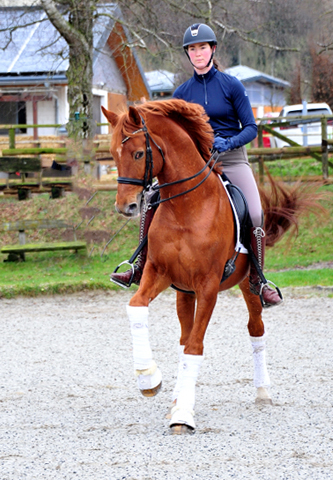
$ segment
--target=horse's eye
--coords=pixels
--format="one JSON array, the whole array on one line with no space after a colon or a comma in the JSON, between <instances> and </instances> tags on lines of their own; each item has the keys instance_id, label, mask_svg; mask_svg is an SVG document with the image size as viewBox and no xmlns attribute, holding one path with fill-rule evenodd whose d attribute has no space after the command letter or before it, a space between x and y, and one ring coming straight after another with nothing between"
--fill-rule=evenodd
<instances>
[{"instance_id":1,"label":"horse's eye","mask_svg":"<svg viewBox=\"0 0 333 480\"><path fill-rule=\"evenodd\" d=\"M137 151L136 153L135 151L134 158L135 160L139 160L143 157L144 153L143 151Z\"/></svg>"}]
</instances>

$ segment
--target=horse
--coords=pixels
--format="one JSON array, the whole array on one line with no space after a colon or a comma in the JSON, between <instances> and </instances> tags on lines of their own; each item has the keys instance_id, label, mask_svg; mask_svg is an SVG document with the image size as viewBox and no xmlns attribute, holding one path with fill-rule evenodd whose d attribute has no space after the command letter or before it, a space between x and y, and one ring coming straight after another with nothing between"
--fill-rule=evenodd
<instances>
[{"instance_id":1,"label":"horse","mask_svg":"<svg viewBox=\"0 0 333 480\"><path fill-rule=\"evenodd\" d=\"M211 151L213 139L213 132L203 108L199 105L176 99L162 101L153 101L130 107L127 112L117 114L102 107L102 111L113 129L110 152L115 160L119 176L115 206L117 211L127 217L139 216L144 192L157 177L160 193L159 204L148 233L148 254L139 288L132 297L127 308L132 336L134 366L140 391L145 396L155 396L161 387L162 375L154 360L149 342L148 319L149 304L163 291L172 285L176 290L176 307L181 329L179 352L178 373L169 413L170 427L175 434L189 433L194 431L196 427L194 419L195 387L199 370L203 360L204 338L217 298L218 293L239 285L248 309L249 317L247 326L253 351L254 369L254 385L256 389L256 403L272 403L269 388L269 378L265 358L265 330L262 318L262 305L259 297L249 291L249 254L237 251L234 272L221 282L228 259L235 258L235 230L233 214L229 199L220 177L223 166L212 163ZM301 204L294 192L293 196L284 193L282 203L274 207L274 214L269 215L269 225L264 225L268 233L267 243L271 245L277 242L290 227Z\"/></svg>"}]
</instances>

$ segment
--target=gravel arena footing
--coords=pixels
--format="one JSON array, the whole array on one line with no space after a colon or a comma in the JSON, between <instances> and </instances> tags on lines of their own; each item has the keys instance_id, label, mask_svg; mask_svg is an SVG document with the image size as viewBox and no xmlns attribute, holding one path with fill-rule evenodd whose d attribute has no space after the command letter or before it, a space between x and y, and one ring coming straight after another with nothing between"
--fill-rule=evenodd
<instances>
[{"instance_id":1,"label":"gravel arena footing","mask_svg":"<svg viewBox=\"0 0 333 480\"><path fill-rule=\"evenodd\" d=\"M253 369L251 348L247 331L247 312L245 303L237 291L220 294L205 338L205 359L198 378L195 419L197 426L195 435L171 436L165 415L169 406L177 368L177 347L180 331L175 308L175 292L167 290L150 305L150 337L155 359L163 374L162 391L154 399L140 396L133 373L131 339L125 308L134 292L90 292L64 296L6 299L0 300L1 315L0 416L0 480L36 479L143 480L282 479L333 480L333 298L326 291L286 290L284 304L263 314L267 335L267 359L272 385L273 406L256 406L252 379Z\"/></svg>"}]
</instances>

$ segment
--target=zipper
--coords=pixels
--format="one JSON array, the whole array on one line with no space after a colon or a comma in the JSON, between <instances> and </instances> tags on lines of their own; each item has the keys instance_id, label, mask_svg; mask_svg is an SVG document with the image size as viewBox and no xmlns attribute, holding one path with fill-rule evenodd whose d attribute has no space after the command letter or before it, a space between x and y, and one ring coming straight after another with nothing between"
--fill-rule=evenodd
<instances>
[{"instance_id":1,"label":"zipper","mask_svg":"<svg viewBox=\"0 0 333 480\"><path fill-rule=\"evenodd\" d=\"M206 83L204 75L202 75L204 86L204 95L205 99L204 102L206 106L208 104L207 93Z\"/></svg>"}]
</instances>

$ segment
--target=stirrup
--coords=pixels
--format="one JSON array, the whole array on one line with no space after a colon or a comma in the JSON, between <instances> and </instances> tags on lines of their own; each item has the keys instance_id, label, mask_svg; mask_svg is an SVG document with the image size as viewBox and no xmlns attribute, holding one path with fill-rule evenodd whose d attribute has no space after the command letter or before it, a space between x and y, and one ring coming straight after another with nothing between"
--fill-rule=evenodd
<instances>
[{"instance_id":1,"label":"stirrup","mask_svg":"<svg viewBox=\"0 0 333 480\"><path fill-rule=\"evenodd\" d=\"M130 287L133 281L134 276L135 272L134 267L134 263L130 263L130 261L129 260L125 260L118 265L113 272L110 277L110 281L123 288L125 288L125 289ZM112 278L112 274L115 274L122 265L123 265L125 264L129 265L132 270L132 273L129 281L128 284L122 283Z\"/></svg>"},{"instance_id":2,"label":"stirrup","mask_svg":"<svg viewBox=\"0 0 333 480\"><path fill-rule=\"evenodd\" d=\"M265 303L263 298L262 294L264 287L270 284L274 287L278 294L281 300L283 301L283 297L281 292L279 288L271 281L270 280L266 280L266 283L261 283L259 295L260 300L263 308L269 308L276 305L272 305Z\"/></svg>"}]
</instances>

